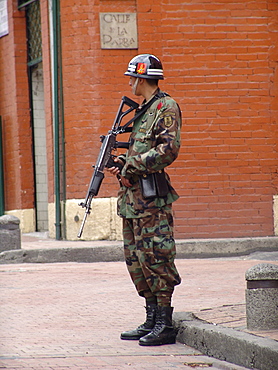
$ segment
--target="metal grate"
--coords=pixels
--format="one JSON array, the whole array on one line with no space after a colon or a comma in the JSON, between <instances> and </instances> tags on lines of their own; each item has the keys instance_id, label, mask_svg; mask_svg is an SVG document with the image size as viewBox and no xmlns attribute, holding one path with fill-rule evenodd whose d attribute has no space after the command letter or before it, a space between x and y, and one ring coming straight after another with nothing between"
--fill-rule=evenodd
<instances>
[{"instance_id":1,"label":"metal grate","mask_svg":"<svg viewBox=\"0 0 278 370\"><path fill-rule=\"evenodd\" d=\"M42 61L42 49L41 26L40 1L35 1L26 6L26 9L27 34L28 50L28 66L34 65Z\"/></svg>"}]
</instances>

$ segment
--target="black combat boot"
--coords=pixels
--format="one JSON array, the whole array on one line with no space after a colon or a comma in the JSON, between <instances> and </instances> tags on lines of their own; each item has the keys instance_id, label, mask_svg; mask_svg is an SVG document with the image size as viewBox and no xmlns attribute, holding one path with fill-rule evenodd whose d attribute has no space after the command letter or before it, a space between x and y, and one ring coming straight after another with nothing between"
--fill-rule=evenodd
<instances>
[{"instance_id":1,"label":"black combat boot","mask_svg":"<svg viewBox=\"0 0 278 370\"><path fill-rule=\"evenodd\" d=\"M136 328L136 329L128 331L121 333L121 339L124 340L137 340L149 333L151 332L155 325L155 321L156 315L157 305L155 304L150 304L146 306L146 319L145 323Z\"/></svg>"},{"instance_id":2,"label":"black combat boot","mask_svg":"<svg viewBox=\"0 0 278 370\"><path fill-rule=\"evenodd\" d=\"M158 306L157 309L156 319L156 323L152 331L148 334L140 338L139 343L142 346L155 346L167 344L174 344L176 340L176 332L172 324L172 317L173 307L166 307Z\"/></svg>"}]
</instances>

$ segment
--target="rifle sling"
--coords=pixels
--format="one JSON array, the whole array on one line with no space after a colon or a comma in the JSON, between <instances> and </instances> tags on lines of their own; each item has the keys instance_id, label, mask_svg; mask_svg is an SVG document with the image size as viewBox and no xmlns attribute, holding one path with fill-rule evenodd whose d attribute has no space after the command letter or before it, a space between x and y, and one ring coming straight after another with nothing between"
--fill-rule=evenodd
<instances>
[{"instance_id":1,"label":"rifle sling","mask_svg":"<svg viewBox=\"0 0 278 370\"><path fill-rule=\"evenodd\" d=\"M147 111L147 110L154 102L156 100L164 96L166 96L169 94L159 92L145 105L144 105L136 115L123 126L118 128L119 129L120 129L119 133L123 133L126 132L127 127L138 118Z\"/></svg>"}]
</instances>

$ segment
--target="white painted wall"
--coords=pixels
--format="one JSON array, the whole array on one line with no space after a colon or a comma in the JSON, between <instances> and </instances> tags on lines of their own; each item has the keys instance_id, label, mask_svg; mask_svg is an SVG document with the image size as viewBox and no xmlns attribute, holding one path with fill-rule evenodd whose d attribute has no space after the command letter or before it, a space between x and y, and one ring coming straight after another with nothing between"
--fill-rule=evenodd
<instances>
[{"instance_id":1,"label":"white painted wall","mask_svg":"<svg viewBox=\"0 0 278 370\"><path fill-rule=\"evenodd\" d=\"M46 144L46 130L45 123L44 100L43 75L42 64L40 63L37 68L34 69L32 73L32 89L33 107L34 141L35 168L36 180L36 204L37 226L38 231L48 231L48 192L47 169Z\"/></svg>"}]
</instances>

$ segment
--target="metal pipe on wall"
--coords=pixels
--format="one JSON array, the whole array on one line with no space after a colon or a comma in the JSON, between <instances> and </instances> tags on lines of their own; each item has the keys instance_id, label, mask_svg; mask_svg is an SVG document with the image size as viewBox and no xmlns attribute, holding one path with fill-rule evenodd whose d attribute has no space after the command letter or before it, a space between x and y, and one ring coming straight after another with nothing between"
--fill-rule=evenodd
<instances>
[{"instance_id":1,"label":"metal pipe on wall","mask_svg":"<svg viewBox=\"0 0 278 370\"><path fill-rule=\"evenodd\" d=\"M4 167L3 160L4 162L3 155L2 134L2 118L0 115L0 216L4 215L5 209L4 190Z\"/></svg>"},{"instance_id":2,"label":"metal pipe on wall","mask_svg":"<svg viewBox=\"0 0 278 370\"><path fill-rule=\"evenodd\" d=\"M60 136L64 134L63 104L62 83L62 68L61 59L60 36L60 8L59 0L53 0L49 2L50 8L50 29L51 51L52 84L52 96L53 118L54 148L54 171L55 193L55 231L56 239L59 240L62 238L61 218L62 220L61 203L61 171L65 173L65 163L64 138ZM63 197L65 200L65 186L63 186ZM62 161L60 161L60 154L62 154ZM62 177L63 183L64 181L64 177Z\"/></svg>"}]
</instances>

